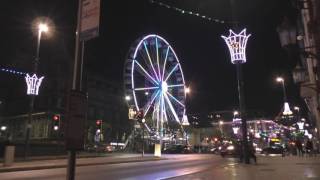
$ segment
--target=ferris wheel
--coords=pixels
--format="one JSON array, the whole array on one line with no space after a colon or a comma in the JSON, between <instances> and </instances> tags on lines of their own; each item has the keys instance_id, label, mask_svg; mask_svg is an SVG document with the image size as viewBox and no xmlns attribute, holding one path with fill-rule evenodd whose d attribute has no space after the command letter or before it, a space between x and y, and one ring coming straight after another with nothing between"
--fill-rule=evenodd
<instances>
[{"instance_id":1,"label":"ferris wheel","mask_svg":"<svg viewBox=\"0 0 320 180\"><path fill-rule=\"evenodd\" d=\"M180 62L175 52L168 42L163 38L157 35L151 34L137 40L130 49L128 55L125 65L124 74L125 88L125 92L128 99L129 106L134 107L137 111L142 110L144 117L147 121L147 125L157 133L162 133L164 124L176 123L181 124L185 117L186 109L185 105L186 97L186 89L184 77Z\"/></svg>"}]
</instances>

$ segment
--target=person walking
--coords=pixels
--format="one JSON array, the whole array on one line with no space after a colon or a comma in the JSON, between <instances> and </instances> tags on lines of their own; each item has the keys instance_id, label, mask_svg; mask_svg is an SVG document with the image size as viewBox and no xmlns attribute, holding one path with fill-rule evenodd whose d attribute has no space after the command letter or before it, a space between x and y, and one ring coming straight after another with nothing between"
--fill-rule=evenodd
<instances>
[{"instance_id":1,"label":"person walking","mask_svg":"<svg viewBox=\"0 0 320 180\"><path fill-rule=\"evenodd\" d=\"M306 151L309 155L310 157L313 156L313 152L314 152L313 148L313 144L311 140L309 138L306 143Z\"/></svg>"},{"instance_id":2,"label":"person walking","mask_svg":"<svg viewBox=\"0 0 320 180\"><path fill-rule=\"evenodd\" d=\"M301 142L298 138L295 143L298 151L298 154L299 156L303 156L303 147Z\"/></svg>"},{"instance_id":3,"label":"person walking","mask_svg":"<svg viewBox=\"0 0 320 180\"><path fill-rule=\"evenodd\" d=\"M255 149L253 145L253 142L249 142L249 146L248 151L249 158L253 158L253 159L255 163L256 165L257 163L257 158L255 154Z\"/></svg>"}]
</instances>

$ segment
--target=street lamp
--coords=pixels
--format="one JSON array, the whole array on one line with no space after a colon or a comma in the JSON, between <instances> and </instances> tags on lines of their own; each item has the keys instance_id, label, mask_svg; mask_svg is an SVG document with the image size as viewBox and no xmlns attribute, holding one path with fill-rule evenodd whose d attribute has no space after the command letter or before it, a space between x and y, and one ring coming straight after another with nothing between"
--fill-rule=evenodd
<instances>
[{"instance_id":1,"label":"street lamp","mask_svg":"<svg viewBox=\"0 0 320 180\"><path fill-rule=\"evenodd\" d=\"M144 157L144 142L145 144L144 135L145 124L145 120L144 117L141 121L142 123L142 127L143 131L142 136L142 157Z\"/></svg>"},{"instance_id":2,"label":"street lamp","mask_svg":"<svg viewBox=\"0 0 320 180\"><path fill-rule=\"evenodd\" d=\"M292 111L290 109L289 104L287 98L285 86L284 79L282 77L278 77L277 76L276 81L281 83L282 85L283 92L284 102L284 108L283 115L287 116L288 115L292 115Z\"/></svg>"},{"instance_id":3,"label":"street lamp","mask_svg":"<svg viewBox=\"0 0 320 180\"><path fill-rule=\"evenodd\" d=\"M228 47L230 54L232 64L236 65L237 74L237 78L239 99L239 117L241 120L243 144L243 156L246 164L250 164L248 151L247 126L246 119L244 115L245 115L245 108L244 97L243 86L244 84L242 78L242 70L241 65L245 63L246 63L246 49L247 41L251 34L247 35L246 33L246 29L244 29L238 34L235 33L231 30L229 30L229 37L221 36L225 41Z\"/></svg>"},{"instance_id":4,"label":"street lamp","mask_svg":"<svg viewBox=\"0 0 320 180\"><path fill-rule=\"evenodd\" d=\"M31 76L27 73L25 78L27 85L27 94L31 97L30 102L30 109L28 115L27 125L26 130L25 145L24 154L24 158L27 158L27 155L29 147L29 143L31 127L33 108L34 110L34 104L35 96L38 95L39 88L44 77L37 78L37 73L39 61L40 44L42 35L42 33L46 33L49 31L49 27L47 23L39 22L36 27L37 31L37 39L36 54L35 59L33 65L33 75Z\"/></svg>"},{"instance_id":5,"label":"street lamp","mask_svg":"<svg viewBox=\"0 0 320 180\"><path fill-rule=\"evenodd\" d=\"M185 93L188 94L190 93L190 88L188 87L185 88Z\"/></svg>"},{"instance_id":6,"label":"street lamp","mask_svg":"<svg viewBox=\"0 0 320 180\"><path fill-rule=\"evenodd\" d=\"M131 99L131 97L127 95L126 97L125 95L125 100L128 101L132 100Z\"/></svg>"},{"instance_id":7,"label":"street lamp","mask_svg":"<svg viewBox=\"0 0 320 180\"><path fill-rule=\"evenodd\" d=\"M1 126L1 131L6 131L7 127L8 126Z\"/></svg>"},{"instance_id":8,"label":"street lamp","mask_svg":"<svg viewBox=\"0 0 320 180\"><path fill-rule=\"evenodd\" d=\"M188 120L188 119L187 115L183 115L181 126L182 124L182 127L185 127L184 130L186 142L186 145L188 145L188 139L187 128L190 124Z\"/></svg>"}]
</instances>

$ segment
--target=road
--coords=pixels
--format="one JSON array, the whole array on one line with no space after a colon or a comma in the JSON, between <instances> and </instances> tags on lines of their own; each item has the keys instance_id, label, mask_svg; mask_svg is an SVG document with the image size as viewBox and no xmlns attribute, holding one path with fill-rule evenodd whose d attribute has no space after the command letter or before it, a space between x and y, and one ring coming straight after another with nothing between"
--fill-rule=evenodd
<instances>
[{"instance_id":1,"label":"road","mask_svg":"<svg viewBox=\"0 0 320 180\"><path fill-rule=\"evenodd\" d=\"M168 159L159 161L138 162L130 163L112 164L88 166L77 167L76 172L76 179L80 180L125 179L130 180L130 179L145 180L160 179L164 179L181 176L203 171L217 167L221 167L224 163L225 165L227 161L219 156L207 154L208 155L198 154L190 154L188 155L164 155ZM27 180L44 180L42 179L51 180L58 180L65 179L66 175L66 168L58 168L56 169L50 169L26 171L12 172L0 173L1 180L16 180L20 179Z\"/></svg>"}]
</instances>

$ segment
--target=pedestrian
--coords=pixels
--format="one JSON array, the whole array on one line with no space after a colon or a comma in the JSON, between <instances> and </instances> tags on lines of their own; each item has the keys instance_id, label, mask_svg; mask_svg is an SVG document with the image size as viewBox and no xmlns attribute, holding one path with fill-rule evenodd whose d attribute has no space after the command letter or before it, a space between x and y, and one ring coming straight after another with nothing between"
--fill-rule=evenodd
<instances>
[{"instance_id":1,"label":"pedestrian","mask_svg":"<svg viewBox=\"0 0 320 180\"><path fill-rule=\"evenodd\" d=\"M239 157L239 162L242 163L243 161L243 146L242 141L237 141L236 144L236 153Z\"/></svg>"},{"instance_id":2,"label":"pedestrian","mask_svg":"<svg viewBox=\"0 0 320 180\"><path fill-rule=\"evenodd\" d=\"M257 158L255 154L255 149L253 145L253 142L249 142L248 148L248 152L249 158L253 158L253 159L255 163L256 165L257 163Z\"/></svg>"},{"instance_id":3,"label":"pedestrian","mask_svg":"<svg viewBox=\"0 0 320 180\"><path fill-rule=\"evenodd\" d=\"M298 154L299 156L303 156L303 147L301 142L298 138L295 143L298 151Z\"/></svg>"},{"instance_id":4,"label":"pedestrian","mask_svg":"<svg viewBox=\"0 0 320 180\"><path fill-rule=\"evenodd\" d=\"M306 151L309 155L310 156L314 155L313 154L313 144L311 140L309 138L306 143Z\"/></svg>"}]
</instances>

